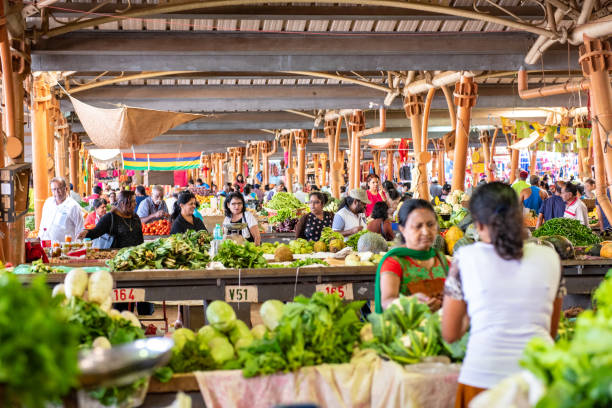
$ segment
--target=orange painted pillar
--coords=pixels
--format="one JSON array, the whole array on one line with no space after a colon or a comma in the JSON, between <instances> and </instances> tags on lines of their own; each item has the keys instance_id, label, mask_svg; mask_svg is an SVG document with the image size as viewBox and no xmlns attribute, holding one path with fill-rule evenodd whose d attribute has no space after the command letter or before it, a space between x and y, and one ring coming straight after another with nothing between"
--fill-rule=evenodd
<instances>
[{"instance_id":1,"label":"orange painted pillar","mask_svg":"<svg viewBox=\"0 0 612 408\"><path fill-rule=\"evenodd\" d=\"M584 35L584 43L580 48L580 62L584 76L590 79L590 94L592 110L593 123L593 127L597 126L603 148L604 162L607 176L608 184L612 183L612 149L605 146L609 141L605 135L612 129L612 89L610 82L608 71L612 70L612 56L609 42L591 38Z\"/></svg>"},{"instance_id":2,"label":"orange painted pillar","mask_svg":"<svg viewBox=\"0 0 612 408\"><path fill-rule=\"evenodd\" d=\"M394 170L394 152L392 148L388 148L387 150L386 148L386 160L387 164L386 171L386 179L390 181L393 180Z\"/></svg>"},{"instance_id":3,"label":"orange painted pillar","mask_svg":"<svg viewBox=\"0 0 612 408\"><path fill-rule=\"evenodd\" d=\"M519 150L514 149L510 149L511 158L510 179L510 184L513 184L516 180L518 176L519 160L520 153ZM516 135L511 135L512 144L516 143Z\"/></svg>"},{"instance_id":4,"label":"orange painted pillar","mask_svg":"<svg viewBox=\"0 0 612 408\"><path fill-rule=\"evenodd\" d=\"M79 166L79 154L80 142L77 134L73 133L70 137L69 144L70 151L69 158L69 165L70 181L73 185L75 192L79 193L79 178L78 174Z\"/></svg>"},{"instance_id":5,"label":"orange painted pillar","mask_svg":"<svg viewBox=\"0 0 612 408\"><path fill-rule=\"evenodd\" d=\"M472 77L462 76L460 81L455 84L454 101L458 108L454 155L454 162L452 182L452 190L459 190L464 191L465 187L465 176L469 138L471 110L476 104L478 86L474 82Z\"/></svg>"},{"instance_id":6,"label":"orange painted pillar","mask_svg":"<svg viewBox=\"0 0 612 408\"><path fill-rule=\"evenodd\" d=\"M429 201L429 196L426 166L427 162L424 154L423 137L422 117L423 113L423 103L422 98L418 95L408 95L404 102L404 108L406 116L410 118L413 147L414 151L413 156L418 170L416 178L413 182L414 187L418 197Z\"/></svg>"},{"instance_id":7,"label":"orange painted pillar","mask_svg":"<svg viewBox=\"0 0 612 408\"><path fill-rule=\"evenodd\" d=\"M48 137L50 117L49 111L50 91L50 87L45 73L34 77L34 82L32 88L32 156L33 178L34 198L35 220L36 228L39 228L43 205L46 199L50 196L48 159L49 161L48 146L49 135Z\"/></svg>"},{"instance_id":8,"label":"orange painted pillar","mask_svg":"<svg viewBox=\"0 0 612 408\"><path fill-rule=\"evenodd\" d=\"M490 153L490 147L491 139L488 131L485 130L481 132L480 138L480 142L482 146L484 156L484 160L485 174L488 182L493 181L492 171L490 165L491 160Z\"/></svg>"},{"instance_id":9,"label":"orange painted pillar","mask_svg":"<svg viewBox=\"0 0 612 408\"><path fill-rule=\"evenodd\" d=\"M304 130L300 130L296 132L296 142L298 157L298 183L304 186L306 179L306 146L308 142L308 133Z\"/></svg>"}]
</instances>

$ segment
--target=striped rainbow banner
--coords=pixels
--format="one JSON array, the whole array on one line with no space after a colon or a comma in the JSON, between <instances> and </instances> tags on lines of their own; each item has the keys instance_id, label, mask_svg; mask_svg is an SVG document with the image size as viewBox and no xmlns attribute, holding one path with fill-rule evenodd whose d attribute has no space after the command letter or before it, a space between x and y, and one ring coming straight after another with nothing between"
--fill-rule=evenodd
<instances>
[{"instance_id":1,"label":"striped rainbow banner","mask_svg":"<svg viewBox=\"0 0 612 408\"><path fill-rule=\"evenodd\" d=\"M148 170L163 171L184 170L198 168L201 166L201 152L189 152L187 153L161 153L157 154L139 153L122 153L123 167L127 170Z\"/></svg>"}]
</instances>

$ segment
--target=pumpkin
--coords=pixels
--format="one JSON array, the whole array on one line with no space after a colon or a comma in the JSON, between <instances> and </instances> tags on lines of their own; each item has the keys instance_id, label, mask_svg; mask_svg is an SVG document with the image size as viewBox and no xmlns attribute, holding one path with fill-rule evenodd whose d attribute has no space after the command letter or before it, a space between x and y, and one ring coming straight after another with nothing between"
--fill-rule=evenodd
<instances>
[{"instance_id":1,"label":"pumpkin","mask_svg":"<svg viewBox=\"0 0 612 408\"><path fill-rule=\"evenodd\" d=\"M602 246L600 252L600 256L604 258L612 258L612 243L607 243Z\"/></svg>"}]
</instances>

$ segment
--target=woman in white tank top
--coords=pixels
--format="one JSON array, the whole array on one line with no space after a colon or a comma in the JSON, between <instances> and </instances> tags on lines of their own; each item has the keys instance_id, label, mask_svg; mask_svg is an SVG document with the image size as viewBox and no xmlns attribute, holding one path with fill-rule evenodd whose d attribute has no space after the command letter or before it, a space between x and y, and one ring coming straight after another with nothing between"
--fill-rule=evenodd
<instances>
[{"instance_id":1,"label":"woman in white tank top","mask_svg":"<svg viewBox=\"0 0 612 408\"><path fill-rule=\"evenodd\" d=\"M474 192L469 205L481 242L461 248L455 255L445 285L442 325L442 335L446 341L453 342L461 338L470 324L470 334L466 356L460 373L455 408L467 407L470 401L480 392L493 386L504 378L519 371L519 360L528 341L534 337L542 337L552 342L558 327L563 295L565 290L561 280L561 267L559 257L553 249L535 244L523 244L525 233L521 209L515 193L510 186L497 182L481 186Z\"/></svg>"}]
</instances>

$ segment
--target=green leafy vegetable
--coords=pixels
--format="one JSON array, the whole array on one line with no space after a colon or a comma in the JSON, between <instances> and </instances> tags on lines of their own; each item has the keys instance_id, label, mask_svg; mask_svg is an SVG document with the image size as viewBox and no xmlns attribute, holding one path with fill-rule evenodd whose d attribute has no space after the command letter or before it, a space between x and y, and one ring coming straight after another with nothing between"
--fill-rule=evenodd
<instances>
[{"instance_id":1,"label":"green leafy vegetable","mask_svg":"<svg viewBox=\"0 0 612 408\"><path fill-rule=\"evenodd\" d=\"M292 209L305 208L305 204L299 201L293 194L286 192L278 192L273 195L271 200L266 204L266 208L274 210L281 210Z\"/></svg>"},{"instance_id":2,"label":"green leafy vegetable","mask_svg":"<svg viewBox=\"0 0 612 408\"><path fill-rule=\"evenodd\" d=\"M575 330L571 339L562 338L555 344L540 338L535 338L529 342L525 350L521 365L529 370L544 383L547 388L545 393L535 408L606 407L612 406L612 316L612 269L606 279L595 292L594 297L598 308L596 312L591 310L581 313L576 319Z\"/></svg>"},{"instance_id":3,"label":"green leafy vegetable","mask_svg":"<svg viewBox=\"0 0 612 408\"><path fill-rule=\"evenodd\" d=\"M320 242L321 241L325 242L326 245L329 245L330 241L337 239L344 240L344 237L338 232L333 231L331 227L324 227L322 231L320 238Z\"/></svg>"},{"instance_id":4,"label":"green leafy vegetable","mask_svg":"<svg viewBox=\"0 0 612 408\"><path fill-rule=\"evenodd\" d=\"M578 220L566 218L554 218L547 221L539 228L533 232L533 237L539 237L557 235L563 236L569 240L574 246L586 246L599 243L600 239L597 235L593 234L590 228L581 224Z\"/></svg>"},{"instance_id":5,"label":"green leafy vegetable","mask_svg":"<svg viewBox=\"0 0 612 408\"><path fill-rule=\"evenodd\" d=\"M360 237L369 232L367 229L364 229L352 235L346 240L346 245L351 247L355 251L357 251L358 243Z\"/></svg>"},{"instance_id":6,"label":"green leafy vegetable","mask_svg":"<svg viewBox=\"0 0 612 408\"><path fill-rule=\"evenodd\" d=\"M68 318L66 311L60 304L64 298L60 296L53 298L43 276L35 277L29 286L23 286L14 274L0 272L0 383L4 392L0 392L0 406L19 406L35 408L46 406L46 402L54 402L69 392L70 388L77 385L77 373L78 331L74 326L67 324Z\"/></svg>"},{"instance_id":7,"label":"green leafy vegetable","mask_svg":"<svg viewBox=\"0 0 612 408\"><path fill-rule=\"evenodd\" d=\"M109 266L116 271L144 269L205 269L210 261L209 252L211 237L206 231L196 231L190 230L183 234L176 234L166 238L162 238L133 247L124 248L118 251L114 259L108 261Z\"/></svg>"},{"instance_id":8,"label":"green leafy vegetable","mask_svg":"<svg viewBox=\"0 0 612 408\"><path fill-rule=\"evenodd\" d=\"M363 324L359 319L359 311L363 305L362 301L343 303L339 296L316 293L310 298L300 296L296 297L293 303L286 304L283 309L283 314L277 327L262 339L254 341L251 346L240 350L240 360L243 366L243 376L250 377L282 371L287 372L296 370L302 367L328 363L345 363L349 361L359 340L359 332Z\"/></svg>"},{"instance_id":9,"label":"green leafy vegetable","mask_svg":"<svg viewBox=\"0 0 612 408\"><path fill-rule=\"evenodd\" d=\"M269 265L263 256L263 251L251 242L245 242L244 245L240 245L231 240L227 239L221 244L218 252L214 259L215 261L219 261L227 268L234 268L238 269L249 268L264 268Z\"/></svg>"}]
</instances>

